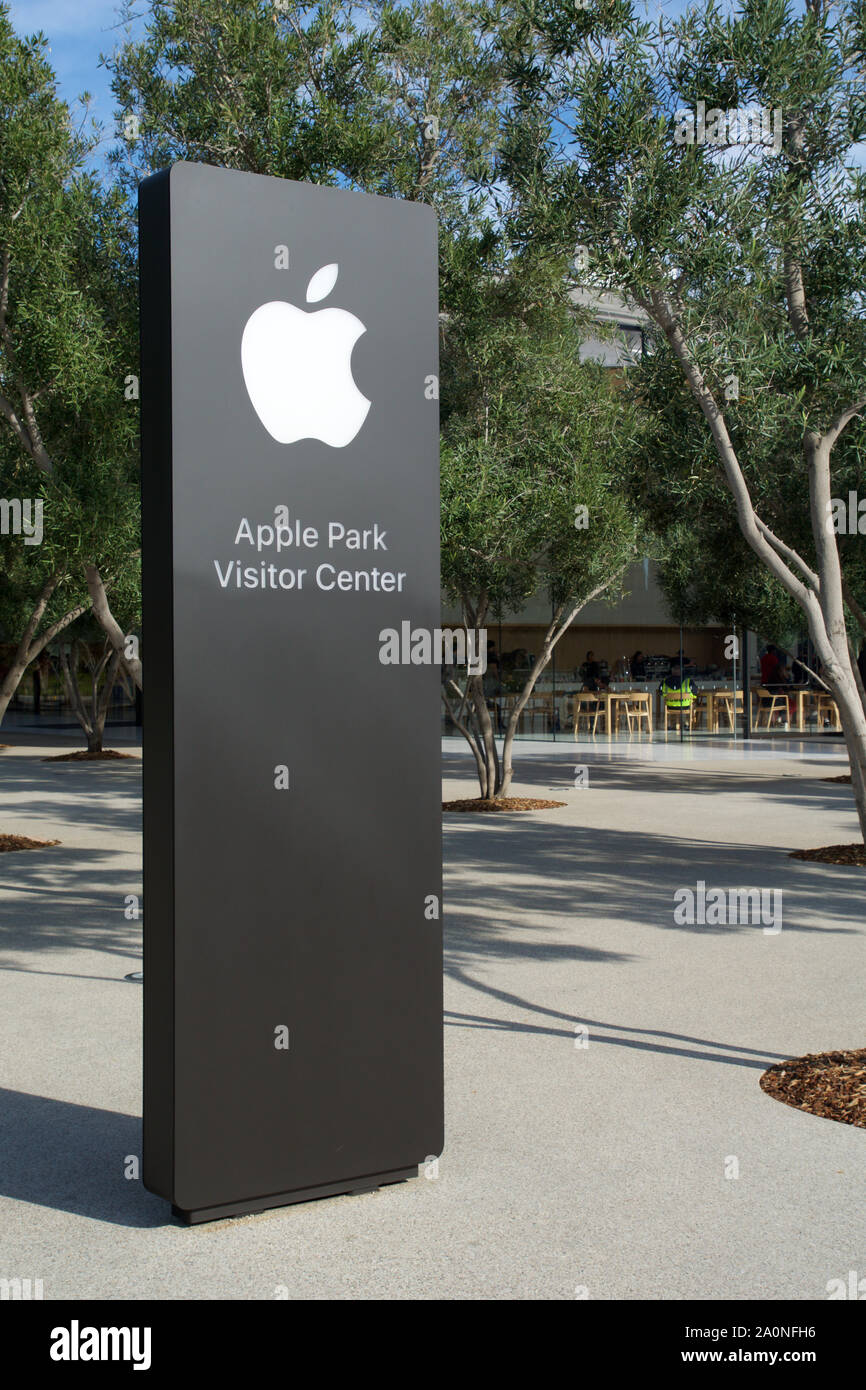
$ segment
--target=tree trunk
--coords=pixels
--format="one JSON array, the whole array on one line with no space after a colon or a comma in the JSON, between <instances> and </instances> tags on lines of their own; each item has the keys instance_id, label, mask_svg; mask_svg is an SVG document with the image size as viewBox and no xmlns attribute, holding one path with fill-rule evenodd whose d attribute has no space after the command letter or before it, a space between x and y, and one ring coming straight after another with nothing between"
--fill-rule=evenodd
<instances>
[{"instance_id":1,"label":"tree trunk","mask_svg":"<svg viewBox=\"0 0 866 1390\"><path fill-rule=\"evenodd\" d=\"M775 535L757 513L723 414L705 380L677 316L663 291L653 290L649 299L639 300L665 334L708 425L728 486L735 501L740 529L751 548L797 602L807 619L811 638L824 668L824 678L837 702L850 759L855 800L862 838L866 844L866 799L863 792L866 773L866 717L854 673L844 613L843 580L836 536L827 524L831 511L831 454L833 446L849 422L866 406L866 400L857 400L840 410L822 433L808 428L803 435L803 449L808 469L811 524L818 562L816 574L797 552Z\"/></svg>"},{"instance_id":2,"label":"tree trunk","mask_svg":"<svg viewBox=\"0 0 866 1390\"><path fill-rule=\"evenodd\" d=\"M9 705L27 668L28 660L19 660L19 653L16 653L16 657L13 663L9 668L0 687L0 725L4 717Z\"/></svg>"},{"instance_id":3,"label":"tree trunk","mask_svg":"<svg viewBox=\"0 0 866 1390\"><path fill-rule=\"evenodd\" d=\"M450 681L455 693L460 699L459 709L455 709L449 701L444 687L442 693L443 701L452 721L469 745L475 759L481 797L485 795L485 789L487 782L486 763L482 751L471 727L465 717L466 693L461 691L454 681Z\"/></svg>"},{"instance_id":4,"label":"tree trunk","mask_svg":"<svg viewBox=\"0 0 866 1390\"><path fill-rule=\"evenodd\" d=\"M86 610L88 603L83 603L70 610L36 638L35 634L50 599L62 577L59 572L48 578L43 587L9 669L0 686L0 725L4 719L9 705L27 668L42 652L52 640Z\"/></svg>"},{"instance_id":5,"label":"tree trunk","mask_svg":"<svg viewBox=\"0 0 866 1390\"><path fill-rule=\"evenodd\" d=\"M543 671L549 665L554 647L565 629L564 627L557 635L556 628L563 615L564 605L561 605L554 615L544 639L541 654L534 664L532 670L516 703L510 714L503 741L502 762L502 775L498 795L503 798L508 797L513 777L513 746L520 717Z\"/></svg>"},{"instance_id":6,"label":"tree trunk","mask_svg":"<svg viewBox=\"0 0 866 1390\"><path fill-rule=\"evenodd\" d=\"M574 601L569 608L564 602L556 610L543 640L542 651L531 672L510 715L504 737L501 761L483 687L483 679L479 676L468 676L465 691L461 691L454 681L450 683L461 701L459 710L454 709L443 689L443 699L452 721L469 744L475 759L481 799L502 800L509 795L513 774L512 760L514 739L520 716L542 672L548 665L555 647L581 609L598 597L621 577L627 566L634 558L633 553L618 569L583 598ZM463 603L468 625L477 632L481 642L482 623L488 608L488 599L483 595L475 611L464 595ZM463 717L467 703L472 717Z\"/></svg>"},{"instance_id":7,"label":"tree trunk","mask_svg":"<svg viewBox=\"0 0 866 1390\"><path fill-rule=\"evenodd\" d=\"M69 655L65 647L61 646L60 657L61 667L67 698L84 733L88 752L101 751L101 732L95 730L81 695L78 683L78 655L76 650L72 665L70 665Z\"/></svg>"},{"instance_id":8,"label":"tree trunk","mask_svg":"<svg viewBox=\"0 0 866 1390\"><path fill-rule=\"evenodd\" d=\"M480 749L484 771L481 794L484 799L494 799L499 795L500 783L500 767L495 736L483 686L483 677L475 675L468 678L470 692L475 718L480 735Z\"/></svg>"},{"instance_id":9,"label":"tree trunk","mask_svg":"<svg viewBox=\"0 0 866 1390\"><path fill-rule=\"evenodd\" d=\"M114 650L111 655L101 693L97 697L94 691L94 736L98 738L98 749L93 751L103 751L104 729L112 692L117 681L119 667L123 658L121 652Z\"/></svg>"},{"instance_id":10,"label":"tree trunk","mask_svg":"<svg viewBox=\"0 0 866 1390\"><path fill-rule=\"evenodd\" d=\"M837 704L850 763L852 786L862 837L866 844L866 713L863 706L858 681L854 678L853 670L845 671L845 665L853 667L847 644L844 653L847 663L843 660L825 672L827 683Z\"/></svg>"},{"instance_id":11,"label":"tree trunk","mask_svg":"<svg viewBox=\"0 0 866 1390\"><path fill-rule=\"evenodd\" d=\"M104 730L111 694L117 679L118 669L123 658L121 651L113 650L106 640L104 655L91 669L91 688L88 702L82 698L77 679L80 646L75 652L75 659L71 665L65 649L61 648L61 665L67 697L85 736L88 752L103 752ZM105 677L100 688L100 679L104 672Z\"/></svg>"},{"instance_id":12,"label":"tree trunk","mask_svg":"<svg viewBox=\"0 0 866 1390\"><path fill-rule=\"evenodd\" d=\"M126 637L110 610L105 587L98 568L93 565L86 565L85 570L88 589L91 599L94 615L104 630L113 650L118 653L138 689L142 689L142 664L139 658L126 657L125 653Z\"/></svg>"},{"instance_id":13,"label":"tree trunk","mask_svg":"<svg viewBox=\"0 0 866 1390\"><path fill-rule=\"evenodd\" d=\"M542 650L510 715L503 742L502 761L502 773L498 790L499 798L508 797L513 775L512 756L515 737L521 714L537 683L540 676L550 663L554 649L561 638L568 629L579 611L609 588L625 572L625 563L604 582L594 588L588 596L574 602L569 609L564 601L556 610L543 640ZM628 563L635 557L630 555Z\"/></svg>"}]
</instances>

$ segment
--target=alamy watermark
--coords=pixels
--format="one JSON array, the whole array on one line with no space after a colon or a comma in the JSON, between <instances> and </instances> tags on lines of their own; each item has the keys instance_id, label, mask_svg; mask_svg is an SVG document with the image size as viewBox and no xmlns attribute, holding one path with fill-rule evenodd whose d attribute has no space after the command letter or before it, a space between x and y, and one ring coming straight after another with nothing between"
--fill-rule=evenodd
<instances>
[{"instance_id":1,"label":"alamy watermark","mask_svg":"<svg viewBox=\"0 0 866 1390\"><path fill-rule=\"evenodd\" d=\"M737 888L707 888L704 880L698 880L695 889L682 887L675 891L674 921L679 925L762 925L764 934L778 934L782 928L782 907L783 889Z\"/></svg>"},{"instance_id":2,"label":"alamy watermark","mask_svg":"<svg viewBox=\"0 0 866 1390\"><path fill-rule=\"evenodd\" d=\"M857 1270L849 1270L847 1280L839 1278L829 1280L826 1285L826 1292L829 1301L840 1300L847 1300L862 1301L866 1300L866 1278L859 1278Z\"/></svg>"},{"instance_id":3,"label":"alamy watermark","mask_svg":"<svg viewBox=\"0 0 866 1390\"><path fill-rule=\"evenodd\" d=\"M384 665L424 665L439 664L451 667L466 667L468 675L483 675L487 669L487 629L441 628L429 629L412 627L410 621L402 620L400 629L386 628L379 632L379 662Z\"/></svg>"},{"instance_id":4,"label":"alamy watermark","mask_svg":"<svg viewBox=\"0 0 866 1390\"><path fill-rule=\"evenodd\" d=\"M43 517L44 501L41 497L36 499L4 498L0 500L0 535L23 535L25 545L40 545L43 538Z\"/></svg>"},{"instance_id":5,"label":"alamy watermark","mask_svg":"<svg viewBox=\"0 0 866 1390\"><path fill-rule=\"evenodd\" d=\"M55 1361L118 1361L131 1362L133 1371L148 1370L151 1365L152 1331L148 1326L82 1326L76 1318L68 1326L56 1326L51 1332L50 1358Z\"/></svg>"},{"instance_id":6,"label":"alamy watermark","mask_svg":"<svg viewBox=\"0 0 866 1390\"><path fill-rule=\"evenodd\" d=\"M727 109L713 108L707 111L705 101L698 101L695 109L678 109L675 115L674 142L683 145L702 145L719 147L759 145L774 155L778 155L782 145L782 109L752 106Z\"/></svg>"},{"instance_id":7,"label":"alamy watermark","mask_svg":"<svg viewBox=\"0 0 866 1390\"><path fill-rule=\"evenodd\" d=\"M860 499L856 491L850 490L847 499L832 497L826 502L826 533L834 534L866 535L866 498Z\"/></svg>"},{"instance_id":8,"label":"alamy watermark","mask_svg":"<svg viewBox=\"0 0 866 1390\"><path fill-rule=\"evenodd\" d=\"M39 1301L44 1299L43 1282L42 1278L0 1278L0 1301Z\"/></svg>"}]
</instances>

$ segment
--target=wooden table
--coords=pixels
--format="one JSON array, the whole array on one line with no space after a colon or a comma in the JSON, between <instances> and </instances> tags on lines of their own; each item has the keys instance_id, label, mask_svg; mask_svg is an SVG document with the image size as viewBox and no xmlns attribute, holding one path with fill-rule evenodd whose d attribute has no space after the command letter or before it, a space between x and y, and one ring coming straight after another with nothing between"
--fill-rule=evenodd
<instances>
[{"instance_id":1,"label":"wooden table","mask_svg":"<svg viewBox=\"0 0 866 1390\"><path fill-rule=\"evenodd\" d=\"M799 686L786 689L780 689L769 692L770 695L776 695L787 700L794 700L796 704L796 713L793 727L800 732L806 731L808 714L812 712L807 705L813 705L816 713L819 709L819 701L822 696L832 699L825 691L804 686ZM762 686L751 689L753 721L753 727L757 728L755 701L760 699L759 691L767 688ZM840 727L838 710L834 700L830 709L836 728Z\"/></svg>"},{"instance_id":2,"label":"wooden table","mask_svg":"<svg viewBox=\"0 0 866 1390\"><path fill-rule=\"evenodd\" d=\"M733 700L733 715L734 719L743 712L743 690L731 688L713 689L705 692L707 700L707 725L710 733L719 733L719 706Z\"/></svg>"},{"instance_id":3,"label":"wooden table","mask_svg":"<svg viewBox=\"0 0 866 1390\"><path fill-rule=\"evenodd\" d=\"M575 736L577 738L579 709L581 705L590 705L594 714L594 708L600 705L604 708L601 716L604 720L605 732L609 734L615 732L622 714L626 712L622 707L629 703L642 705L642 710L638 718L644 717L644 710L651 732L654 724L652 709L652 693L644 690L618 691L600 690L595 692L589 691L578 692L573 695L574 723Z\"/></svg>"},{"instance_id":4,"label":"wooden table","mask_svg":"<svg viewBox=\"0 0 866 1390\"><path fill-rule=\"evenodd\" d=\"M829 702L829 710L833 717L834 728L838 730L842 727L837 704L828 692L810 687L796 687L791 690L791 695L796 697L797 705L797 715L796 728L800 731L805 731L807 716L806 704L807 700L814 705L816 716L819 714L822 697Z\"/></svg>"},{"instance_id":5,"label":"wooden table","mask_svg":"<svg viewBox=\"0 0 866 1390\"><path fill-rule=\"evenodd\" d=\"M811 698L815 693L808 687L793 688L790 692L790 696L796 699L796 719L795 726L798 731L805 731L806 727L806 702L807 698Z\"/></svg>"},{"instance_id":6,"label":"wooden table","mask_svg":"<svg viewBox=\"0 0 866 1390\"><path fill-rule=\"evenodd\" d=\"M625 709L621 711L614 709L615 703L620 702L626 705L630 703L640 706L639 711L633 711L638 720L638 728L640 732L640 722L642 718L646 717L650 733L653 728L652 705L652 697L651 692L639 690L619 691L607 693L608 708L610 712L609 726L612 730L619 721L620 713L626 713Z\"/></svg>"},{"instance_id":7,"label":"wooden table","mask_svg":"<svg viewBox=\"0 0 866 1390\"><path fill-rule=\"evenodd\" d=\"M805 698L812 693L808 688L803 687L786 690L779 689L769 690L762 684L750 689L752 728L757 730L761 727L770 728L769 709L767 725L760 727L761 701L783 700L784 720L786 727L791 724L789 700L796 699L796 715L793 727L801 731L805 729ZM772 703L769 708L773 708Z\"/></svg>"}]
</instances>

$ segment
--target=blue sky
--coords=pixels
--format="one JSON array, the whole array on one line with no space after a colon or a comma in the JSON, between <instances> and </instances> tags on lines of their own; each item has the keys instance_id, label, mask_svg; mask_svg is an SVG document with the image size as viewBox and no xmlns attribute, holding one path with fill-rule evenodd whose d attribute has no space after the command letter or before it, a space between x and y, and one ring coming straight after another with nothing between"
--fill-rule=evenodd
<instances>
[{"instance_id":1,"label":"blue sky","mask_svg":"<svg viewBox=\"0 0 866 1390\"><path fill-rule=\"evenodd\" d=\"M12 23L19 34L30 34L41 30L48 39L51 63L57 75L61 95L71 104L82 91L88 90L94 97L92 112L104 125L109 136L113 133L113 101L109 87L109 74L98 63L100 52L109 52L120 36L116 0L11 0L9 6Z\"/></svg>"},{"instance_id":2,"label":"blue sky","mask_svg":"<svg viewBox=\"0 0 866 1390\"><path fill-rule=\"evenodd\" d=\"M98 66L99 53L110 51L120 36L117 0L7 0L13 24L19 33L31 33L41 30L49 41L51 61L57 75L61 94L71 104L84 89L94 96L93 112L104 125L109 135L113 134L113 104L106 69ZM663 8L670 14L680 13L686 6L686 0L663 0ZM650 13L658 8L658 0L644 0ZM142 3L136 7L141 14L148 8Z\"/></svg>"},{"instance_id":3,"label":"blue sky","mask_svg":"<svg viewBox=\"0 0 866 1390\"><path fill-rule=\"evenodd\" d=\"M6 0L14 26L19 33L28 34L41 30L47 38L50 50L50 60L57 76L61 95L72 105L85 89L93 96L91 112L103 125L106 141L111 141L114 131L114 107L107 70L99 65L100 53L109 53L122 36L118 13L119 0ZM688 0L637 0L651 17L662 9L671 17L682 13L688 6ZM142 16L148 7L144 0L135 9ZM794 9L802 9L802 0L794 0Z\"/></svg>"}]
</instances>

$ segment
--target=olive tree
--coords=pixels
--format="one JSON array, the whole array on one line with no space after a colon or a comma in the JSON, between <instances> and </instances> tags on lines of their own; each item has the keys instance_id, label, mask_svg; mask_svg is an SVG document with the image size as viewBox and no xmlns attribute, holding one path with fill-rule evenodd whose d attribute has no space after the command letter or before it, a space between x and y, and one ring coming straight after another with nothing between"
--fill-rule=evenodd
<instances>
[{"instance_id":1,"label":"olive tree","mask_svg":"<svg viewBox=\"0 0 866 1390\"><path fill-rule=\"evenodd\" d=\"M74 127L68 106L58 98L44 38L18 38L10 24L7 6L0 5L0 468L0 489L6 502L40 521L39 536L4 523L0 618L13 654L0 686L0 719L28 665L99 596L103 615L109 613L106 587L122 573L135 574L138 543L135 266L129 224L120 190L104 188L86 167L93 139Z\"/></svg>"},{"instance_id":2,"label":"olive tree","mask_svg":"<svg viewBox=\"0 0 866 1390\"><path fill-rule=\"evenodd\" d=\"M580 360L581 320L569 301L569 267L558 260L510 254L506 241L491 232L471 253L464 245L452 273L452 309L443 321L442 560L444 590L461 608L468 630L477 632L491 616L520 609L536 593L549 595L551 618L532 669L507 716L500 752L480 673L468 671L462 686L453 678L442 690L452 721L473 748L482 799L507 798L513 775L513 746L521 715L556 647L583 606L603 594L618 598L625 568L641 551L641 527L619 484L637 435L635 420L609 368Z\"/></svg>"},{"instance_id":3,"label":"olive tree","mask_svg":"<svg viewBox=\"0 0 866 1390\"><path fill-rule=\"evenodd\" d=\"M847 585L832 516L840 473L850 470L851 444L862 446L866 383L866 322L862 310L866 180L855 156L866 132L864 12L857 0L807 0L801 12L780 0L746 0L724 11L714 2L691 8L680 21L642 22L619 0L606 0L569 12L546 0L518 0L513 24L502 36L527 120L513 121L499 170L518 194L522 232L551 245L583 246L587 281L623 290L649 316L656 352L665 354L689 392L696 431L703 432L744 540L802 612L829 687L839 705L861 829L866 839L866 719L846 624ZM799 478L795 516L774 505L781 476Z\"/></svg>"}]
</instances>

